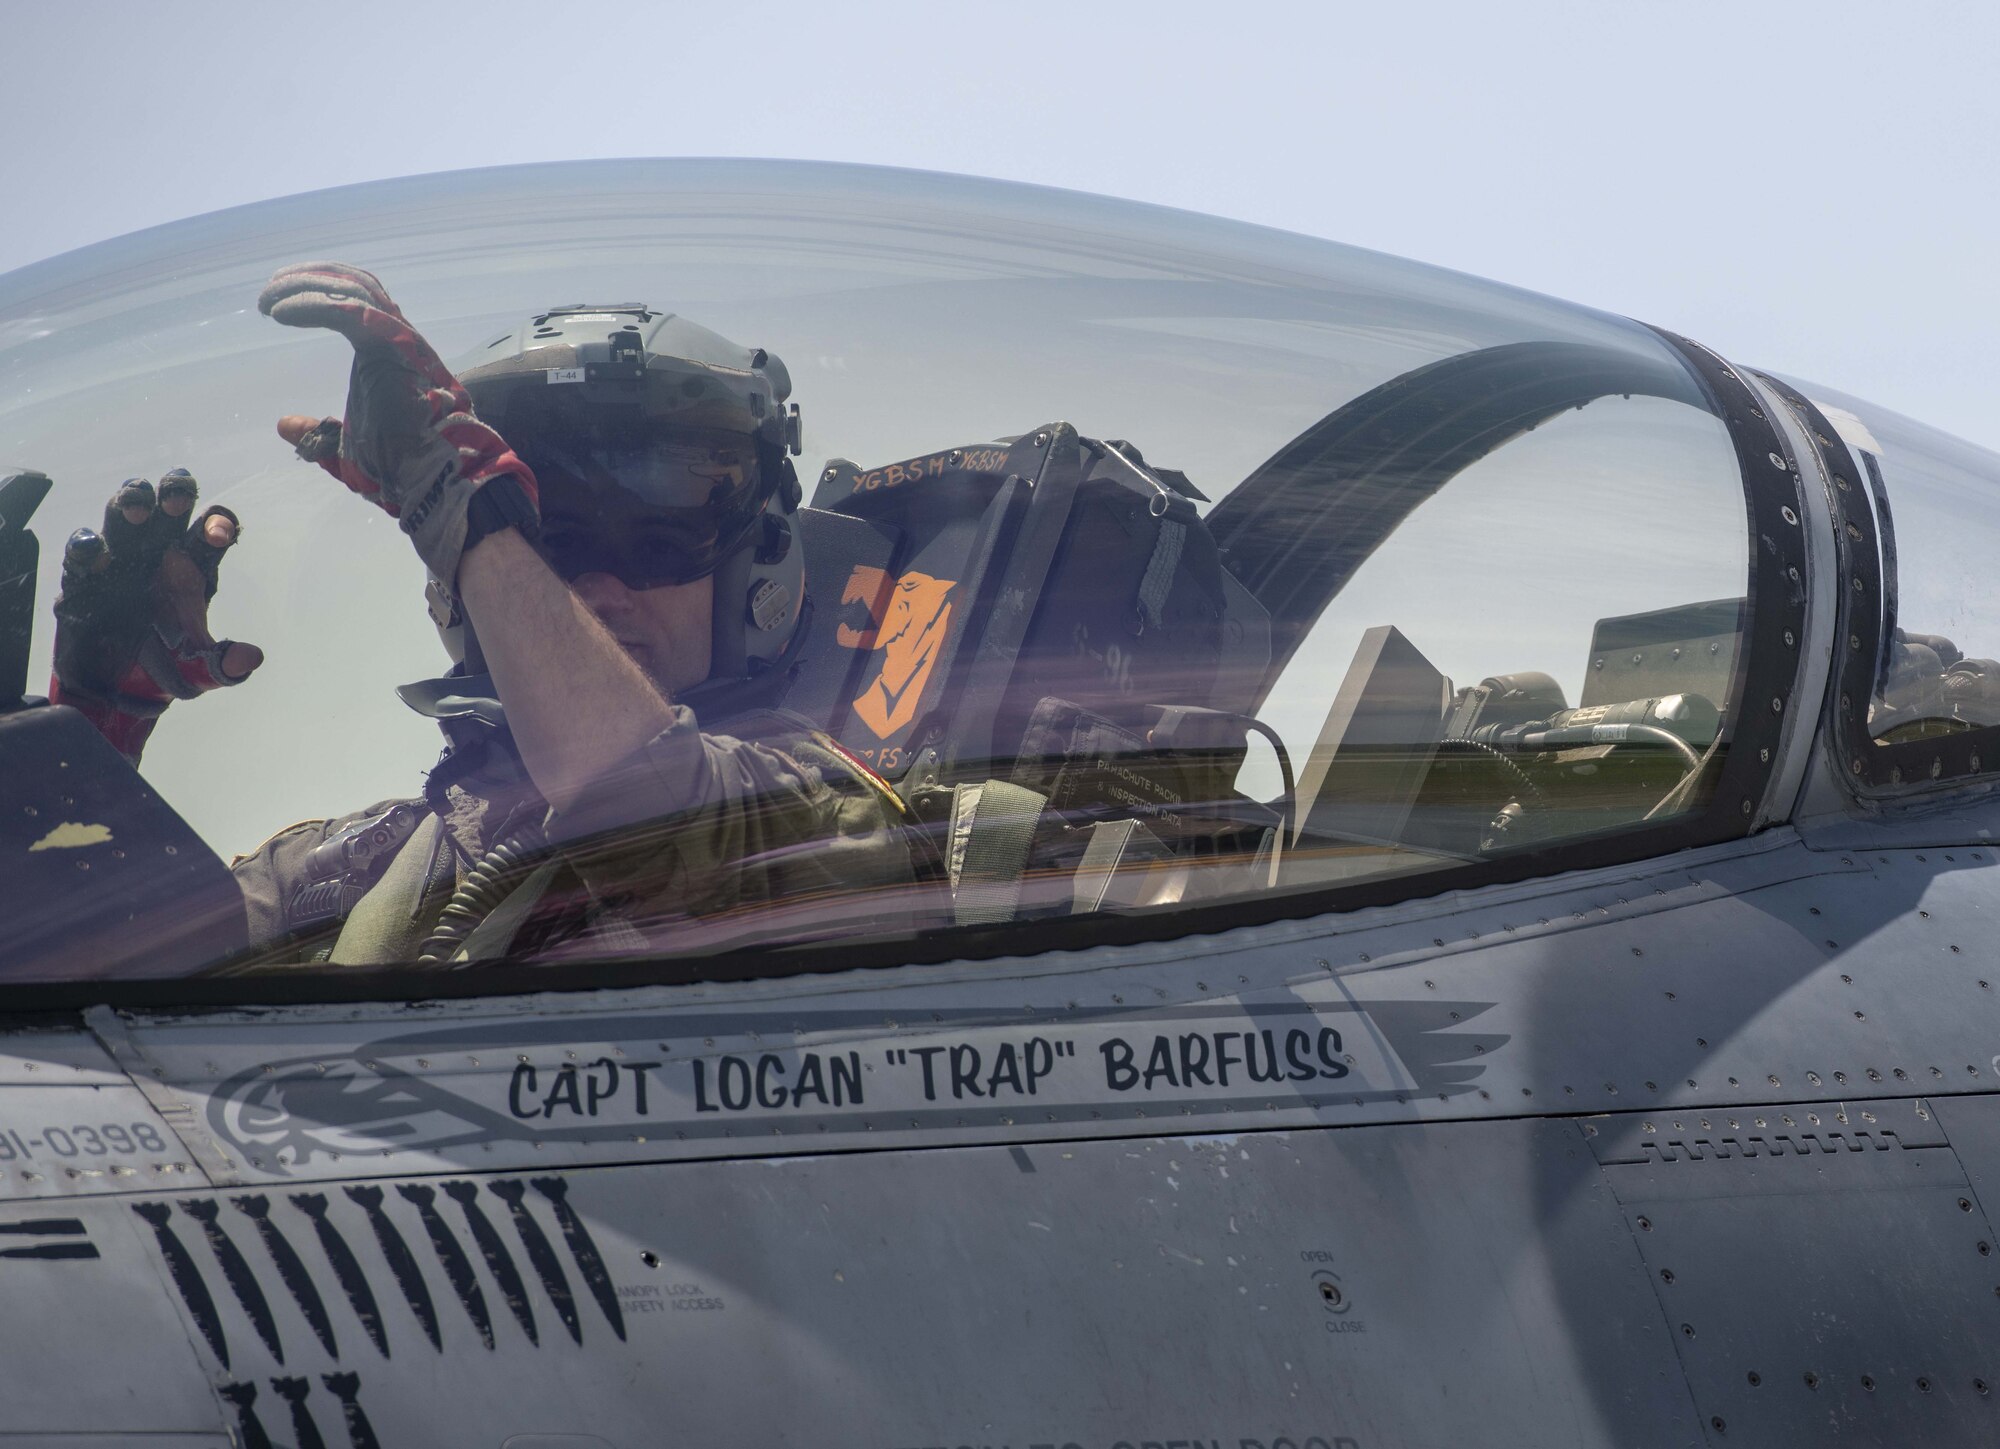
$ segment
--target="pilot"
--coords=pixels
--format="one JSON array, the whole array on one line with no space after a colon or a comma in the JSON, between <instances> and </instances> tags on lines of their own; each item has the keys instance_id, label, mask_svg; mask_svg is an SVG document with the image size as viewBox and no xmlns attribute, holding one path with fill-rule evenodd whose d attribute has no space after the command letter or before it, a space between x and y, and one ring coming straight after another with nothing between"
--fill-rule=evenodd
<instances>
[{"instance_id":1,"label":"pilot","mask_svg":"<svg viewBox=\"0 0 2000 1449\"><path fill-rule=\"evenodd\" d=\"M260 309L283 325L335 330L355 348L345 419L286 416L277 429L296 450L396 517L429 570L434 618L461 659L450 677L402 693L443 726L449 745L421 800L381 802L352 816L291 827L234 865L251 912L252 940L281 938L335 964L470 961L535 953L606 954L662 941L668 925L745 906L907 885L912 873L894 792L804 720L768 708L802 645L803 564L792 516L801 496L787 453L798 443L786 372L776 359L644 308L558 309L481 352L493 359L455 378L368 272L317 262L280 270L260 297Z\"/></svg>"}]
</instances>

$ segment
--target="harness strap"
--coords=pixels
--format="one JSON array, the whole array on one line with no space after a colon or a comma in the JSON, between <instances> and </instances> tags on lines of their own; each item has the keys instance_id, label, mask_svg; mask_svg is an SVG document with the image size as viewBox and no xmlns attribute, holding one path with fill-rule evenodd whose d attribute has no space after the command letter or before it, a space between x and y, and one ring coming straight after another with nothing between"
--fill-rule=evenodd
<instances>
[{"instance_id":1,"label":"harness strap","mask_svg":"<svg viewBox=\"0 0 2000 1449\"><path fill-rule=\"evenodd\" d=\"M992 924L1010 921L1015 915L1033 836L1047 797L1023 787L995 779L954 788L947 862L948 875L952 889L954 920L959 924Z\"/></svg>"},{"instance_id":2,"label":"harness strap","mask_svg":"<svg viewBox=\"0 0 2000 1449\"><path fill-rule=\"evenodd\" d=\"M1186 538L1186 526L1171 518L1162 518L1158 535L1139 589L1138 606L1148 627L1157 628L1163 625L1165 606L1172 590Z\"/></svg>"},{"instance_id":3,"label":"harness strap","mask_svg":"<svg viewBox=\"0 0 2000 1449\"><path fill-rule=\"evenodd\" d=\"M436 865L440 852L450 853L440 816L427 815L371 888L357 901L341 929L327 960L333 965L381 965L411 962L427 935L434 908L448 892L451 877L446 873L443 893L438 890Z\"/></svg>"}]
</instances>

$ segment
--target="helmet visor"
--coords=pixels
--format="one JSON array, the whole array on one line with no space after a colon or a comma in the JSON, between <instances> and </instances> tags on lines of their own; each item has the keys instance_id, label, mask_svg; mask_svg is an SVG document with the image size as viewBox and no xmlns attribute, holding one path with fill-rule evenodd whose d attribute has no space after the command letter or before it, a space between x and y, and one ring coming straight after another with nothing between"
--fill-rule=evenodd
<instances>
[{"instance_id":1,"label":"helmet visor","mask_svg":"<svg viewBox=\"0 0 2000 1449\"><path fill-rule=\"evenodd\" d=\"M569 581L591 573L608 573L632 589L691 582L710 574L740 546L756 523L769 492L752 438L735 433L679 431L663 438L602 426L589 429L540 430L515 442L516 449L538 476L542 517L540 549L558 575Z\"/></svg>"}]
</instances>

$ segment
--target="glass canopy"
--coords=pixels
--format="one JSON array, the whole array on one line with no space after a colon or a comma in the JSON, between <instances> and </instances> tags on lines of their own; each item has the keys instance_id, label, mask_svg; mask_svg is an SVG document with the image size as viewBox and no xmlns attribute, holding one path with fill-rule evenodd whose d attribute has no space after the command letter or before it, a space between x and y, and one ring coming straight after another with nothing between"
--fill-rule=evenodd
<instances>
[{"instance_id":1,"label":"glass canopy","mask_svg":"<svg viewBox=\"0 0 2000 1449\"><path fill-rule=\"evenodd\" d=\"M1702 809L1727 753L1751 590L1743 486L1728 432L1677 352L1648 328L1524 292L1323 241L1102 198L961 178L837 166L712 161L583 163L422 177L286 198L124 237L0 277L0 464L48 475L29 669L138 764L142 785L75 740L14 747L0 769L78 768L97 794L15 783L39 884L13 979L267 972L656 958L1132 915L1198 919L1217 903L1291 895L1335 909L1349 884L1447 872L1649 828ZM372 271L540 479L545 556L636 669L608 688L568 649L534 659L570 700L577 740L645 708L671 723L550 811L549 765L507 730L510 684L481 672L481 648L522 628L516 596L467 621L391 519L296 457L273 427L282 414L341 415L351 354L337 336L277 327L256 305L275 268L326 256ZM768 500L752 569L797 571L746 596L730 566L669 586L645 557L684 546L668 520L584 504L591 467L629 504L678 467L721 469ZM799 405L795 448L630 411L622 366L682 368L701 329L742 349L773 406ZM753 687L669 679L658 630L713 634L705 666ZM199 911L145 886L176 826L175 871L209 849L234 870L187 878ZM592 437L624 440L585 467L537 401L560 389ZM501 406L476 380L506 338L535 390ZM57 728L32 708L1 717L17 741ZM104 723L163 677L142 727ZM169 470L187 469L199 499L170 512ZM232 538L196 546L219 504Z\"/></svg>"}]
</instances>

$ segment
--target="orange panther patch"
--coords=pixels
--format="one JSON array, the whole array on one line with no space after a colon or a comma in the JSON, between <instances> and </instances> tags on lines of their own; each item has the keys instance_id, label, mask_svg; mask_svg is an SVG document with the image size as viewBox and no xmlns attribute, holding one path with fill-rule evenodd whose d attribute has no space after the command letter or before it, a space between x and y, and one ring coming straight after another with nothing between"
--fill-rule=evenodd
<instances>
[{"instance_id":1,"label":"orange panther patch","mask_svg":"<svg viewBox=\"0 0 2000 1449\"><path fill-rule=\"evenodd\" d=\"M839 625L836 642L849 649L869 648L882 654L881 665L853 703L856 714L878 738L886 740L911 724L949 631L953 611L950 596L958 582L911 571L891 581L885 570L856 565L843 591L842 603L861 602L868 608L873 627L861 630Z\"/></svg>"}]
</instances>

